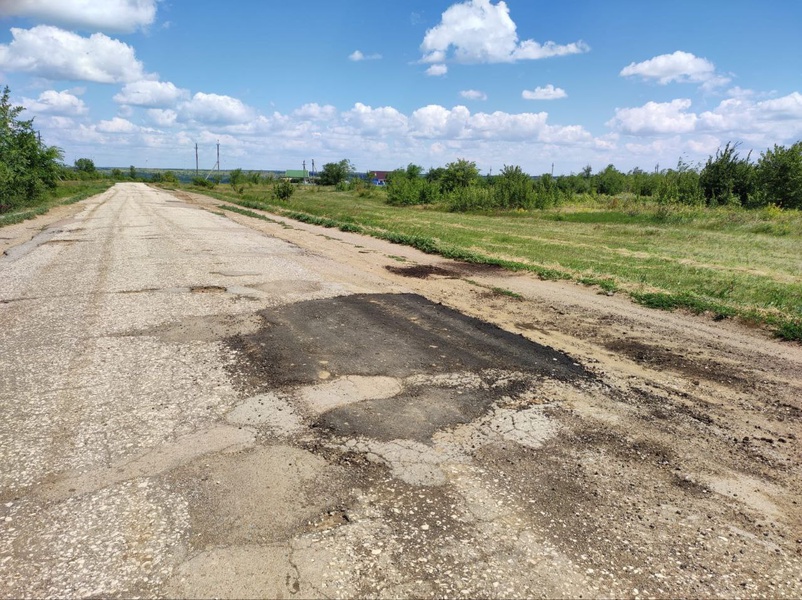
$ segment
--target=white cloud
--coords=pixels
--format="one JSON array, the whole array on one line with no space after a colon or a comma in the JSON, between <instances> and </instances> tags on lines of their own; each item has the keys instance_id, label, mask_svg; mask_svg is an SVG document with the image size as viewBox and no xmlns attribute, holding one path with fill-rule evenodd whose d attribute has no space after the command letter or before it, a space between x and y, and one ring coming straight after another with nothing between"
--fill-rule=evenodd
<instances>
[{"instance_id":1,"label":"white cloud","mask_svg":"<svg viewBox=\"0 0 802 600\"><path fill-rule=\"evenodd\" d=\"M802 119L802 95L798 92L794 92L786 96L779 98L760 102L755 106L763 118L782 119Z\"/></svg>"},{"instance_id":2,"label":"white cloud","mask_svg":"<svg viewBox=\"0 0 802 600\"><path fill-rule=\"evenodd\" d=\"M153 80L144 80L126 84L121 91L113 97L114 101L120 104L135 106L155 108L162 108L174 106L180 100L189 97L189 91L176 87L173 83Z\"/></svg>"},{"instance_id":3,"label":"white cloud","mask_svg":"<svg viewBox=\"0 0 802 600\"><path fill-rule=\"evenodd\" d=\"M87 38L52 26L40 25L28 30L16 28L10 29L13 39L8 45L0 44L0 68L10 71L25 72L52 80L87 81L101 83L121 83L147 79L142 63L136 59L134 48L98 32Z\"/></svg>"},{"instance_id":4,"label":"white cloud","mask_svg":"<svg viewBox=\"0 0 802 600\"><path fill-rule=\"evenodd\" d=\"M426 75L431 76L442 76L448 73L448 67L443 64L432 64L426 71Z\"/></svg>"},{"instance_id":5,"label":"white cloud","mask_svg":"<svg viewBox=\"0 0 802 600\"><path fill-rule=\"evenodd\" d=\"M443 13L439 24L426 32L421 48L423 55L422 61L429 63L440 63L445 61L449 51L453 46L453 57L456 61L464 63L498 63L537 59L586 52L590 49L584 42L577 42L566 45L560 45L553 42L542 44L530 39L519 42L516 25L509 15L509 9L504 1L494 4L489 0L469 0L451 6Z\"/></svg>"},{"instance_id":6,"label":"white cloud","mask_svg":"<svg viewBox=\"0 0 802 600\"><path fill-rule=\"evenodd\" d=\"M484 92L476 90L471 89L467 90L460 91L460 96L466 99L473 100L483 100L481 101L487 100L487 96Z\"/></svg>"},{"instance_id":7,"label":"white cloud","mask_svg":"<svg viewBox=\"0 0 802 600\"><path fill-rule=\"evenodd\" d=\"M380 60L382 57L382 55L377 53L366 55L359 50L355 50L352 54L349 55L349 60L356 62L368 60Z\"/></svg>"},{"instance_id":8,"label":"white cloud","mask_svg":"<svg viewBox=\"0 0 802 600\"><path fill-rule=\"evenodd\" d=\"M556 88L551 84L549 84L544 87L538 87L533 90L524 90L522 93L522 98L528 100L550 100L561 99L567 97L567 93L562 88Z\"/></svg>"},{"instance_id":9,"label":"white cloud","mask_svg":"<svg viewBox=\"0 0 802 600\"><path fill-rule=\"evenodd\" d=\"M204 123L220 125L234 125L248 122L256 117L255 111L244 104L238 99L226 95L208 94L197 92L189 102L180 105L180 114L191 120Z\"/></svg>"},{"instance_id":10,"label":"white cloud","mask_svg":"<svg viewBox=\"0 0 802 600\"><path fill-rule=\"evenodd\" d=\"M373 135L379 133L386 134L390 133L405 132L407 128L407 117L392 107L380 107L375 109L361 103L356 103L352 110L343 113L343 120L348 124L354 127L361 133L365 135Z\"/></svg>"},{"instance_id":11,"label":"white cloud","mask_svg":"<svg viewBox=\"0 0 802 600\"><path fill-rule=\"evenodd\" d=\"M11 16L32 18L43 23L80 28L93 31L132 32L152 24L155 18L158 0L0 0L0 17Z\"/></svg>"},{"instance_id":12,"label":"white cloud","mask_svg":"<svg viewBox=\"0 0 802 600\"><path fill-rule=\"evenodd\" d=\"M667 103L649 102L640 107L617 109L614 118L607 122L608 126L623 133L638 135L671 134L686 133L694 131L698 118L696 114L687 111L691 105L691 101L687 99L676 99Z\"/></svg>"},{"instance_id":13,"label":"white cloud","mask_svg":"<svg viewBox=\"0 0 802 600\"><path fill-rule=\"evenodd\" d=\"M302 119L306 119L316 121L327 121L333 119L337 114L337 109L331 105L324 105L322 106L316 103L308 103L293 111L292 115Z\"/></svg>"},{"instance_id":14,"label":"white cloud","mask_svg":"<svg viewBox=\"0 0 802 600\"><path fill-rule=\"evenodd\" d=\"M149 109L147 113L151 121L156 125L162 127L169 127L175 124L178 116L176 111L169 109Z\"/></svg>"},{"instance_id":15,"label":"white cloud","mask_svg":"<svg viewBox=\"0 0 802 600\"><path fill-rule=\"evenodd\" d=\"M677 51L672 54L664 54L639 63L632 63L620 71L620 76L624 77L639 76L645 80L657 80L658 84L665 85L672 82L687 83L699 83L709 88L727 84L730 79L716 73L715 65L706 59L698 57L691 53L681 51Z\"/></svg>"},{"instance_id":16,"label":"white cloud","mask_svg":"<svg viewBox=\"0 0 802 600\"><path fill-rule=\"evenodd\" d=\"M102 133L123 134L135 133L141 129L131 122L118 116L110 120L104 120L99 122L96 127L97 131Z\"/></svg>"},{"instance_id":17,"label":"white cloud","mask_svg":"<svg viewBox=\"0 0 802 600\"><path fill-rule=\"evenodd\" d=\"M82 115L88 112L86 105L81 99L67 91L61 91L49 90L40 94L37 100L23 99L23 105L30 111L35 114L42 114L66 116L70 117Z\"/></svg>"}]
</instances>

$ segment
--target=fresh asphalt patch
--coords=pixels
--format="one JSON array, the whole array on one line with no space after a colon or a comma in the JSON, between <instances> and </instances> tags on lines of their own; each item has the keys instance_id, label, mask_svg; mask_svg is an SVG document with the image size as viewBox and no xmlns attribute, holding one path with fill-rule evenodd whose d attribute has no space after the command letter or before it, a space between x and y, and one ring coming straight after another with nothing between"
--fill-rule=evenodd
<instances>
[{"instance_id":1,"label":"fresh asphalt patch","mask_svg":"<svg viewBox=\"0 0 802 600\"><path fill-rule=\"evenodd\" d=\"M344 378L394 378L405 383L396 395L364 398L324 412L313 424L343 437L362 436L385 441L403 438L427 443L439 429L473 421L483 415L502 399L530 393L545 379L571 383L594 377L570 356L413 294L359 294L300 302L259 312L262 325L257 331L228 337L227 341L238 357L232 373L248 395L312 385ZM463 387L453 380L473 373L481 384Z\"/></svg>"}]
</instances>

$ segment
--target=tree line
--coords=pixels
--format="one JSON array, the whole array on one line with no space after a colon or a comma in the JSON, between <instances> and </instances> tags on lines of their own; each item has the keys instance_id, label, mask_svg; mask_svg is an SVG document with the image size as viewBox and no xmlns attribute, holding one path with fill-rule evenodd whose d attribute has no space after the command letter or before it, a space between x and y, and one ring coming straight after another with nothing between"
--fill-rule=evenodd
<instances>
[{"instance_id":1,"label":"tree line","mask_svg":"<svg viewBox=\"0 0 802 600\"><path fill-rule=\"evenodd\" d=\"M441 204L454 211L544 208L590 196L616 196L627 194L637 199L651 200L661 204L678 204L756 208L772 204L781 208L802 209L802 140L788 147L776 145L762 153L757 161L751 160L751 153L741 157L738 151L738 144L728 143L702 165L694 166L680 160L675 168L647 172L636 168L624 174L611 164L595 174L588 165L580 173L556 177L549 174L533 177L527 174L518 166L505 166L498 175L481 177L475 163L462 158L443 167L433 168L424 174L422 167L412 164L392 172L388 177L387 202L394 205Z\"/></svg>"}]
</instances>

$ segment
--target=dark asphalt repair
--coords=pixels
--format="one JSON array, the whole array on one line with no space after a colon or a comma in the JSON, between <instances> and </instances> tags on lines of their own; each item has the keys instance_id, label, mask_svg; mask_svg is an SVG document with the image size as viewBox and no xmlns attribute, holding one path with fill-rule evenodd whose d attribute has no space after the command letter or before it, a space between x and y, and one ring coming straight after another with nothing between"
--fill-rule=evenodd
<instances>
[{"instance_id":1,"label":"dark asphalt repair","mask_svg":"<svg viewBox=\"0 0 802 600\"><path fill-rule=\"evenodd\" d=\"M537 382L547 379L569 382L593 379L593 375L567 355L413 294L358 294L327 299L306 301L262 311L263 326L256 333L233 336L226 341L239 357L233 373L246 393L253 394L321 383L320 374L324 369L331 380L348 376L381 376L402 379L415 375L438 376L465 372L479 374L487 384L478 389L460 389L452 385L423 384L409 386L392 398L366 400L331 410L321 416L316 424L344 436L364 435L383 440L403 438L425 441L443 427L472 421L483 414L502 396L516 396L537 386ZM501 381L493 381L493 372L502 372Z\"/></svg>"}]
</instances>

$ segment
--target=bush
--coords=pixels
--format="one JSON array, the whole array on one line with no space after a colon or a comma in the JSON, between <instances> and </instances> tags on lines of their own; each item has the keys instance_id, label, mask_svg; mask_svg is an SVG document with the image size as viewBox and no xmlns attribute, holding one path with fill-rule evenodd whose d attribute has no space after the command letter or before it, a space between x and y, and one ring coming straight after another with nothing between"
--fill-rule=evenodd
<instances>
[{"instance_id":1,"label":"bush","mask_svg":"<svg viewBox=\"0 0 802 600\"><path fill-rule=\"evenodd\" d=\"M738 144L732 144L728 142L723 149L719 148L716 153L715 157L710 156L700 174L699 183L708 205L747 205L755 190L755 168L749 161L751 153L745 158L740 158L737 151Z\"/></svg>"},{"instance_id":2,"label":"bush","mask_svg":"<svg viewBox=\"0 0 802 600\"><path fill-rule=\"evenodd\" d=\"M194 177L192 180L192 185L199 187L208 188L210 189L215 187L216 183L215 181L207 179L200 177Z\"/></svg>"},{"instance_id":3,"label":"bush","mask_svg":"<svg viewBox=\"0 0 802 600\"><path fill-rule=\"evenodd\" d=\"M495 178L492 187L495 206L499 208L510 209L518 208L529 209L536 204L536 194L534 184L530 176L523 172L519 166L504 166L500 174Z\"/></svg>"},{"instance_id":4,"label":"bush","mask_svg":"<svg viewBox=\"0 0 802 600\"><path fill-rule=\"evenodd\" d=\"M46 198L49 192L55 188L62 168L58 161L63 157L60 148L43 146L33 126L33 120L23 121L18 118L24 109L20 106L15 107L10 104L10 92L7 86L0 97L0 213L36 203Z\"/></svg>"},{"instance_id":5,"label":"bush","mask_svg":"<svg viewBox=\"0 0 802 600\"><path fill-rule=\"evenodd\" d=\"M281 180L276 182L273 186L273 194L277 200L288 201L293 194L295 190L295 186L289 181L285 180Z\"/></svg>"},{"instance_id":6,"label":"bush","mask_svg":"<svg viewBox=\"0 0 802 600\"><path fill-rule=\"evenodd\" d=\"M757 166L758 204L762 205L772 203L782 208L791 208L802 209L802 140L787 148L775 145L773 150L768 150L762 154Z\"/></svg>"}]
</instances>

